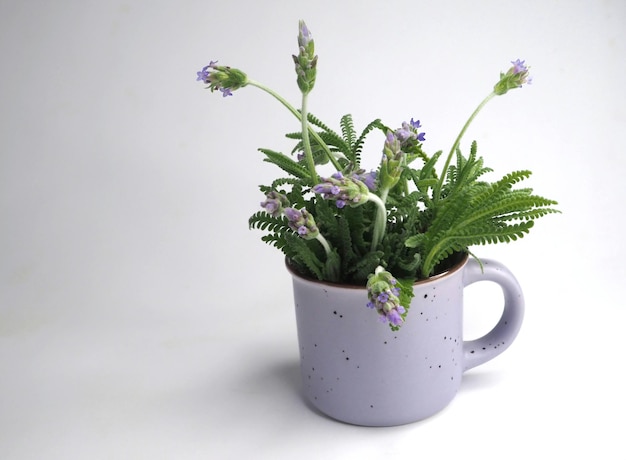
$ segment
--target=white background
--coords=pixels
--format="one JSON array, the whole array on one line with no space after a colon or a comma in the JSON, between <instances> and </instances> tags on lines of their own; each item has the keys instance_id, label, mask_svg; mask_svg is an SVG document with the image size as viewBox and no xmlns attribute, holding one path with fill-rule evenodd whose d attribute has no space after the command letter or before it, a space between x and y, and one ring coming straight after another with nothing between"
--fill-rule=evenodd
<instances>
[{"instance_id":1,"label":"white background","mask_svg":"<svg viewBox=\"0 0 626 460\"><path fill-rule=\"evenodd\" d=\"M624 171L626 4L620 0L436 1L118 1L0 1L0 459L454 458L482 459L573 458L626 459L623 416L626 409L624 367ZM256 147L290 150L282 134L298 129L297 121L266 94L248 87L225 99L195 82L196 72L211 59L240 68L298 104L291 54L296 52L297 20L305 18L314 36L319 57L318 84L311 95L310 110L334 127L342 114L352 112L359 128L378 116L393 127L414 116L423 122L429 151L448 150L462 123L514 58L532 65L533 84L492 101L470 129L463 145L477 138L480 152L498 174L529 168L535 173L526 185L559 202L564 214L542 218L527 238L512 245L474 248L477 254L502 260L516 274L526 293L527 309L524 327L514 345L497 359L467 373L457 398L440 414L422 422L396 428L363 428L338 423L309 410L299 395L298 357L290 282L281 254L258 240L262 233L247 230L247 219L262 199L256 185L272 180L277 170L262 161ZM466 333L480 335L491 323L497 296L485 289L486 305L479 304L480 289L469 289ZM380 154L380 141L367 143L367 167L374 167Z\"/></svg>"}]
</instances>

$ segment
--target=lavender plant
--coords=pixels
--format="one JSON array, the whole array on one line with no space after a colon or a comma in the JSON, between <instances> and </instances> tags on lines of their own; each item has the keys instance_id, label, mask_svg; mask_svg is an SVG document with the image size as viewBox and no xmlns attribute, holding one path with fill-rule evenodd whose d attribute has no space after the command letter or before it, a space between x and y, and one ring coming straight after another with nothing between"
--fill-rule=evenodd
<instances>
[{"instance_id":1,"label":"lavender plant","mask_svg":"<svg viewBox=\"0 0 626 460\"><path fill-rule=\"evenodd\" d=\"M526 235L538 217L557 212L555 201L533 194L532 188L516 188L517 184L531 175L529 170L514 171L493 182L485 181L482 176L491 171L477 154L477 143L472 142L468 156L461 154L460 143L468 127L476 116L491 99L530 83L529 67L519 59L500 77L493 89L466 121L438 171L442 150L429 156L423 149L425 137L420 120L412 119L394 130L376 119L358 133L349 114L341 118L338 133L307 111L307 102L316 80L318 58L315 54L313 37L304 22L299 21L298 54L293 56L299 89L302 95L300 107L296 108L272 89L249 78L244 72L212 61L197 73L197 80L226 97L242 87L253 86L273 96L300 121L300 130L285 135L296 143L290 154L261 148L265 160L277 166L287 175L259 188L266 198L261 204L262 209L249 217L250 228L266 231L262 240L282 251L293 268L302 275L330 282L367 285L370 307L395 330L405 321L412 294L412 282L447 270L464 256L473 245L510 242ZM367 171L361 167L361 157L366 137L373 132L382 133L382 158L377 170ZM320 167L334 169L328 177L317 174Z\"/></svg>"}]
</instances>

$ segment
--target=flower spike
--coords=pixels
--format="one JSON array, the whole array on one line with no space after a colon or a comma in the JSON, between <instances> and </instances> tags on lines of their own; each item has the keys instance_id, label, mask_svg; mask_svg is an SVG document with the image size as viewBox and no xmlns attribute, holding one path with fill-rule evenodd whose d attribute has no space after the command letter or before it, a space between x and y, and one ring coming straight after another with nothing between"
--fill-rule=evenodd
<instances>
[{"instance_id":1,"label":"flower spike","mask_svg":"<svg viewBox=\"0 0 626 460\"><path fill-rule=\"evenodd\" d=\"M376 268L375 273L369 276L367 283L367 289L369 301L367 307L374 309L378 312L381 317L381 321L386 322L388 321L392 327L398 327L403 324L407 309L401 305L399 299L400 289L397 285L398 283L391 273L387 271L381 266Z\"/></svg>"},{"instance_id":2,"label":"flower spike","mask_svg":"<svg viewBox=\"0 0 626 460\"><path fill-rule=\"evenodd\" d=\"M337 208L342 208L348 205L353 207L361 205L368 201L369 189L367 185L355 177L351 178L343 176L339 171L330 177L323 179L322 183L315 185L312 189L313 193L321 194L323 198L335 201Z\"/></svg>"},{"instance_id":3,"label":"flower spike","mask_svg":"<svg viewBox=\"0 0 626 460\"><path fill-rule=\"evenodd\" d=\"M533 78L529 76L529 66L526 66L524 60L518 59L514 61L511 61L512 67L505 73L500 73L500 79L494 87L494 93L497 95L503 95L511 89L520 88L525 84L531 84Z\"/></svg>"},{"instance_id":4,"label":"flower spike","mask_svg":"<svg viewBox=\"0 0 626 460\"><path fill-rule=\"evenodd\" d=\"M287 207L283 211L289 222L288 223L289 227L301 237L306 240L316 239L320 235L319 230L312 215L305 209L299 210L291 207Z\"/></svg>"},{"instance_id":5,"label":"flower spike","mask_svg":"<svg viewBox=\"0 0 626 460\"><path fill-rule=\"evenodd\" d=\"M383 156L380 168L380 180L381 188L388 191L392 189L399 181L403 170L406 166L407 162L406 157L408 153L421 149L421 143L425 141L425 133L418 130L422 126L419 120L415 120L411 118L410 122L403 122L401 127L394 131L388 130L386 133L386 138L383 149Z\"/></svg>"},{"instance_id":6,"label":"flower spike","mask_svg":"<svg viewBox=\"0 0 626 460\"><path fill-rule=\"evenodd\" d=\"M201 81L207 85L211 92L218 90L222 93L223 97L232 96L232 92L248 84L248 79L246 74L240 70L225 66L218 66L216 61L210 61L210 63L197 72L197 77L196 81Z\"/></svg>"},{"instance_id":7,"label":"flower spike","mask_svg":"<svg viewBox=\"0 0 626 460\"><path fill-rule=\"evenodd\" d=\"M278 192L274 191L270 191L266 196L266 200L260 204L262 208L263 207L267 213L274 217L279 217L282 213L285 207L288 207L290 204L288 198L284 195Z\"/></svg>"},{"instance_id":8,"label":"flower spike","mask_svg":"<svg viewBox=\"0 0 626 460\"><path fill-rule=\"evenodd\" d=\"M317 69L316 68L318 58L315 54L314 47L314 41L310 32L304 21L299 21L299 31L298 38L299 52L297 56L293 55L297 77L297 83L302 93L307 94L313 89L315 82Z\"/></svg>"}]
</instances>

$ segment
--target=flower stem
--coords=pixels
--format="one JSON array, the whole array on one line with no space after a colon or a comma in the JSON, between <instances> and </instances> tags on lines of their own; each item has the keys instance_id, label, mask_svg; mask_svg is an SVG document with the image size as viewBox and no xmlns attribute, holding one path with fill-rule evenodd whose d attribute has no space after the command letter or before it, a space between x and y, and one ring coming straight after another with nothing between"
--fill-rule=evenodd
<instances>
[{"instance_id":1,"label":"flower stem","mask_svg":"<svg viewBox=\"0 0 626 460\"><path fill-rule=\"evenodd\" d=\"M384 188L380 190L380 200L382 201L383 205L386 204L386 200L388 196L390 189L388 188Z\"/></svg>"},{"instance_id":2,"label":"flower stem","mask_svg":"<svg viewBox=\"0 0 626 460\"><path fill-rule=\"evenodd\" d=\"M298 119L302 121L302 114L285 99L272 89L260 83L250 79L248 79L246 84L256 87L269 94L279 101L284 106ZM342 168L335 157L330 150L328 146L322 139L318 133L309 125L307 130L310 135L317 141L324 151L329 160L338 171L342 170Z\"/></svg>"},{"instance_id":3,"label":"flower stem","mask_svg":"<svg viewBox=\"0 0 626 460\"><path fill-rule=\"evenodd\" d=\"M477 107L468 119L461 130L454 143L448 155L440 176L440 177L433 194L433 200L437 202L440 198L441 191L451 160L458 148L461 140L466 131L473 120L482 109L496 94L493 90Z\"/></svg>"},{"instance_id":4,"label":"flower stem","mask_svg":"<svg viewBox=\"0 0 626 460\"><path fill-rule=\"evenodd\" d=\"M332 251L330 246L328 242L324 236L320 233L319 233L316 238L320 243L323 247L327 256L327 257L331 255Z\"/></svg>"},{"instance_id":5,"label":"flower stem","mask_svg":"<svg viewBox=\"0 0 626 460\"><path fill-rule=\"evenodd\" d=\"M309 136L308 127L308 116L307 107L308 93L303 93L302 95L301 112L302 138L305 156L305 160L311 176L311 181L313 185L318 182L318 178L313 157Z\"/></svg>"},{"instance_id":6,"label":"flower stem","mask_svg":"<svg viewBox=\"0 0 626 460\"><path fill-rule=\"evenodd\" d=\"M367 195L368 201L373 201L377 206L377 210L374 227L372 240L371 247L371 251L375 251L378 245L382 240L385 232L387 219L387 212L385 204L377 195L371 193Z\"/></svg>"}]
</instances>

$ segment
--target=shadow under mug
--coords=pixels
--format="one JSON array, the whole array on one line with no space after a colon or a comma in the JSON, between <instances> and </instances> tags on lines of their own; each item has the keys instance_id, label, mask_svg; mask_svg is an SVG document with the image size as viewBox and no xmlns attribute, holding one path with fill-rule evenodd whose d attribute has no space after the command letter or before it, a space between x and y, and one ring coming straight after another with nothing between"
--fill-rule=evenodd
<instances>
[{"instance_id":1,"label":"shadow under mug","mask_svg":"<svg viewBox=\"0 0 626 460\"><path fill-rule=\"evenodd\" d=\"M459 389L464 372L489 360L503 352L517 336L523 319L524 301L521 289L513 274L502 263L482 258L483 268L476 260L465 258L446 272L414 284L414 296L405 322L397 332L381 323L379 315L367 307L367 292L365 287L321 282L300 276L287 264L293 283L303 393L313 406L323 413L337 420L362 426L394 426L422 420L440 411L448 405ZM504 308L501 318L490 332L477 340L463 341L463 291L466 286L479 281L492 281L500 286L504 295Z\"/></svg>"}]
</instances>

